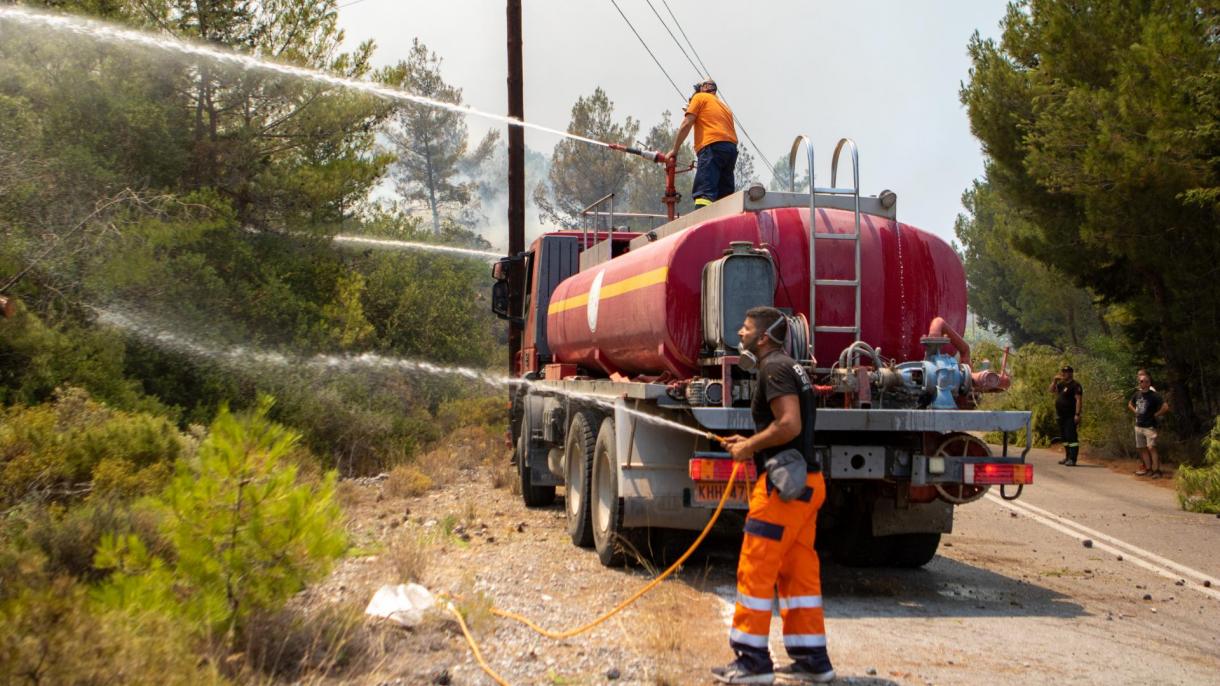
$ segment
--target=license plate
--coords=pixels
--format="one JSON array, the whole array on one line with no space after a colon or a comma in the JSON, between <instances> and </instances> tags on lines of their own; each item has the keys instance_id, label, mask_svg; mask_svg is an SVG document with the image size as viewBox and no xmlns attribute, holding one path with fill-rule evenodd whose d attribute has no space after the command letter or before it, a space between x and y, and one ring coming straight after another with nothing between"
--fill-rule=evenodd
<instances>
[{"instance_id":1,"label":"license plate","mask_svg":"<svg viewBox=\"0 0 1220 686\"><path fill-rule=\"evenodd\" d=\"M705 505L716 506L725 491L728 482L696 482L692 500L694 505ZM733 489L726 501L726 506L740 505L745 507L748 503L748 489L745 483L738 481L733 484Z\"/></svg>"}]
</instances>

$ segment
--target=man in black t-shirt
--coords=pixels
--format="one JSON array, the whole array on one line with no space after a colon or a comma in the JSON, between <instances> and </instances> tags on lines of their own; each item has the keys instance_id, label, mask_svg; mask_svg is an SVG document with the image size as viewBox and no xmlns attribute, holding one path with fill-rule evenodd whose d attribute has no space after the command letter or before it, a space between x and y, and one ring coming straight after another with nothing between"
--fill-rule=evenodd
<instances>
[{"instance_id":1,"label":"man in black t-shirt","mask_svg":"<svg viewBox=\"0 0 1220 686\"><path fill-rule=\"evenodd\" d=\"M1159 455L1156 449L1158 418L1169 411L1169 406L1153 388L1150 377L1145 373L1138 377L1139 388L1132 396L1128 404L1128 409L1135 414L1135 439L1142 463L1142 468L1134 474L1138 476L1148 475L1154 478L1161 478L1161 473Z\"/></svg>"},{"instance_id":2,"label":"man in black t-shirt","mask_svg":"<svg viewBox=\"0 0 1220 686\"><path fill-rule=\"evenodd\" d=\"M757 431L749 437L735 436L726 439L732 458L740 463L753 459L761 475L752 489L738 569L737 597L729 644L738 658L727 666L712 670L716 680L727 683L772 683L778 671L791 680L822 683L834 680L834 671L828 656L820 584L820 563L814 548L817 514L826 497L824 479L812 448L815 413L813 390L807 371L781 349L787 334L787 320L775 308L759 307L750 309L739 333L743 358L755 357L758 369L751 407ZM766 459L794 447L805 459L807 470L804 493L786 501L764 475ZM775 671L768 643L773 597L777 596L782 621L785 648L794 663Z\"/></svg>"},{"instance_id":3,"label":"man in black t-shirt","mask_svg":"<svg viewBox=\"0 0 1220 686\"><path fill-rule=\"evenodd\" d=\"M1074 369L1069 365L1064 365L1050 386L1049 391L1055 395L1055 408L1058 421L1060 439L1065 447L1065 458L1059 463L1068 466L1076 466L1079 449L1079 443L1077 429L1081 421L1083 388L1074 378Z\"/></svg>"}]
</instances>

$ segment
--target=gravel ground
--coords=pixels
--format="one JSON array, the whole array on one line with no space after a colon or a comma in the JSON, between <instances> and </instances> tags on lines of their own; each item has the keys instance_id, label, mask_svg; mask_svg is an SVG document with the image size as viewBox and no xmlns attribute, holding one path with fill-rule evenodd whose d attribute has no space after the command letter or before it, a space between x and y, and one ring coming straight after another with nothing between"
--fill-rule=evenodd
<instances>
[{"instance_id":1,"label":"gravel ground","mask_svg":"<svg viewBox=\"0 0 1220 686\"><path fill-rule=\"evenodd\" d=\"M854 570L826 563L823 574L831 653L842 683L867 685L1016 683L1217 684L1220 673L1220 601L1133 565L986 500L959 509L954 533L945 537L938 557L922 570ZM401 582L395 544L422 535L432 540L421 582L434 591L485 597L501 608L519 612L550 628L565 629L586 622L646 582L652 574L642 567L614 570L601 567L592 551L573 547L565 531L561 498L554 507L528 511L507 488L493 488L487 467L468 469L464 477L417 498L389 498L382 480L368 479L345 486L354 542L369 554L345 560L325 582L310 589L300 599L310 609L338 603L365 603L380 585ZM587 634L565 641L551 641L510 620L476 616L475 633L491 666L512 684L709 684L707 669L731 659L726 640L738 539L729 526L707 542L680 574L631 608ZM332 682L382 684L491 684L475 663L453 622L438 617L413 630L371 624L368 630L385 636L385 653L373 667L336 674ZM1195 536L1199 545L1210 545L1217 528L1169 518L1162 526L1173 541ZM783 663L777 624L773 628L773 649ZM1089 526L1100 526L1096 512Z\"/></svg>"}]
</instances>

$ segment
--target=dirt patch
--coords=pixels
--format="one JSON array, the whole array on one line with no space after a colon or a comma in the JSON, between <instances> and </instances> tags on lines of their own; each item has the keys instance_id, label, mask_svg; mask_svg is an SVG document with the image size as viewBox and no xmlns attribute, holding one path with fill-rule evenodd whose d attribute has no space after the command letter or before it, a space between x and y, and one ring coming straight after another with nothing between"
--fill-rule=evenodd
<instances>
[{"instance_id":1,"label":"dirt patch","mask_svg":"<svg viewBox=\"0 0 1220 686\"><path fill-rule=\"evenodd\" d=\"M720 604L710 592L712 583L707 563L693 563L631 607L586 634L564 641L552 641L517 623L487 614L487 604L523 614L549 629L568 629L593 619L651 579L657 570L639 565L625 569L604 569L591 551L574 547L566 533L562 501L550 508L526 510L502 469L509 458L500 436L465 429L444 446L422 457L416 466L436 484L422 495L408 496L386 476L346 482L341 489L354 551L326 580L302 593L293 604L299 611L320 616L336 607L365 603L381 585L418 581L434 592L460 597L473 633L491 666L512 684L584 684L588 683L685 684L705 681L708 667L731 660ZM471 656L455 621L440 613L412 631L369 620L360 628L362 644L376 646L372 654L303 679L320 683L417 684L491 684Z\"/></svg>"}]
</instances>

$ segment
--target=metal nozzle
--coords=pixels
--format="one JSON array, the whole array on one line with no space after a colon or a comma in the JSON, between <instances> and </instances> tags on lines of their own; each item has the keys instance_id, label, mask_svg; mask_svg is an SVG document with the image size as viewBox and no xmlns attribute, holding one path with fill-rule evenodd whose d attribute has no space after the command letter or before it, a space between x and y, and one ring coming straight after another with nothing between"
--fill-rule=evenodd
<instances>
[{"instance_id":1,"label":"metal nozzle","mask_svg":"<svg viewBox=\"0 0 1220 686\"><path fill-rule=\"evenodd\" d=\"M668 156L663 153L656 151L645 150L612 143L607 146L611 149L639 156L650 161L660 164L666 164L669 160Z\"/></svg>"}]
</instances>

